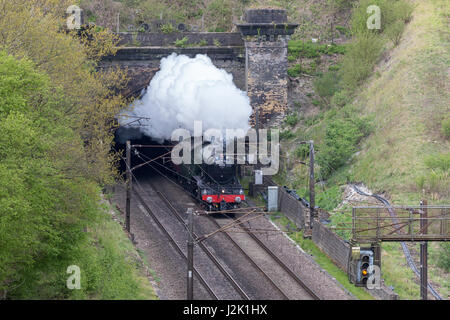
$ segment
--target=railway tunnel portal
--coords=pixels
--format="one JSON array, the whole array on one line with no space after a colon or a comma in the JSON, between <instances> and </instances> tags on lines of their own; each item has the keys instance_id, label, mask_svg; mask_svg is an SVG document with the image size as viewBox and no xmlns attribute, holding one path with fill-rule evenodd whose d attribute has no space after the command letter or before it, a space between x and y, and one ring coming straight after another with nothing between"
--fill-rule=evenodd
<instances>
[{"instance_id":1,"label":"railway tunnel portal","mask_svg":"<svg viewBox=\"0 0 450 320\"><path fill-rule=\"evenodd\" d=\"M238 32L221 33L189 32L178 32L167 34L153 32L143 33L119 33L120 39L120 47L116 55L105 57L100 64L100 69L106 70L112 67L120 67L126 69L130 80L128 87L124 90L123 94L128 96L137 95L145 89L159 69L161 59L173 53L181 54L193 57L198 54L204 54L209 56L215 66L232 74L234 83L238 88L247 92L253 111L252 121L255 125L255 115L258 110L258 124L262 127L274 126L281 122L287 110L287 45L298 24L288 22L286 11L281 9L250 9L245 12L243 21L236 23ZM185 39L183 45L174 45L183 39Z\"/></svg>"}]
</instances>

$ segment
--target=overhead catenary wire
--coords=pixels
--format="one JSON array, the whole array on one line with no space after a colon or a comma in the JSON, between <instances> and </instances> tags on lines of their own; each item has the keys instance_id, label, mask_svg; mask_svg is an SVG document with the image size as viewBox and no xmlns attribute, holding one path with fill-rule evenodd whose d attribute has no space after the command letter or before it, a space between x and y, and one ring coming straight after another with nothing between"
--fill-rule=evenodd
<instances>
[{"instance_id":1,"label":"overhead catenary wire","mask_svg":"<svg viewBox=\"0 0 450 320\"><path fill-rule=\"evenodd\" d=\"M251 218L247 220L241 221L239 220L251 213L253 213L257 210L263 207L250 207L248 208L240 208L236 209L222 210L228 213L240 213L241 211L252 210L241 217L236 221L231 225L226 228L227 229L241 224L249 221L259 217L263 215L263 213ZM186 192L195 200L198 200L193 194L184 188L157 169L148 161L145 164L151 167L159 174L177 187ZM146 161L141 156L145 156L148 160L150 158L141 153L137 152L136 154L142 161ZM144 190L135 176L132 172L133 179L138 183L140 190ZM205 240L211 235L201 236L196 242ZM165 166L157 162L153 162L177 174L181 175L175 171L171 170ZM273 230L265 230L268 232L280 232L275 229ZM228 216L225 212L218 212L224 214ZM121 156L122 160L124 158ZM214 235L217 231L213 233ZM187 226L184 227L187 229Z\"/></svg>"}]
</instances>

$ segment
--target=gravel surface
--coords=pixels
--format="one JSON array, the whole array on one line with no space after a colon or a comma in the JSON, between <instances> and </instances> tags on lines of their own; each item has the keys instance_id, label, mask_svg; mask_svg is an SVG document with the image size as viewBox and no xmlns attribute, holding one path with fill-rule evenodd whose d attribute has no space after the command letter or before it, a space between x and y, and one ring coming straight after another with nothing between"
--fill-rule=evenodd
<instances>
[{"instance_id":1,"label":"gravel surface","mask_svg":"<svg viewBox=\"0 0 450 320\"><path fill-rule=\"evenodd\" d=\"M256 268L223 233L218 233L203 242L212 252L224 267L251 299L284 299L282 293L273 286L271 280L291 299L303 300L312 298L247 234L242 232L229 232L229 234L262 270L266 275ZM137 199L133 197L132 202L131 228L137 242L137 247L144 252L150 265L160 280L159 287L162 299L186 299L186 262L172 246ZM292 270L322 299L353 299L335 279L319 267L314 260L291 241L282 232L258 234L259 239L269 248ZM153 190L153 185L166 196L185 219L187 204L195 202L176 185L162 177L155 176L150 180L141 179L140 184L146 192L140 192L146 203L185 252L186 246L187 234L184 228ZM220 299L242 299L236 291L207 256L196 245L194 257L194 265ZM218 228L205 216L196 216L194 220L194 232L200 235L208 234ZM267 217L263 216L245 224L252 228L272 230L276 228ZM199 282L198 279L194 279L194 299L212 299L208 293ZM123 187L116 187L113 201L124 211L125 205L125 191ZM229 219L215 219L222 225L229 222Z\"/></svg>"},{"instance_id":2,"label":"gravel surface","mask_svg":"<svg viewBox=\"0 0 450 320\"><path fill-rule=\"evenodd\" d=\"M131 202L131 231L134 236L137 248L143 252L150 267L153 270L158 283L161 300L177 300L186 299L186 265L185 261L172 246L166 237L160 230L151 217L142 208L134 198ZM125 188L121 186L115 186L114 195L112 201L120 207L122 212L125 212ZM194 281L195 299L211 299L209 294L199 283L199 281Z\"/></svg>"},{"instance_id":3,"label":"gravel surface","mask_svg":"<svg viewBox=\"0 0 450 320\"><path fill-rule=\"evenodd\" d=\"M313 260L311 256L304 251L284 233L272 233L260 234L256 233L257 237L272 251L277 253L277 256L301 278L308 287L312 288L317 295L322 299L329 300L342 300L355 299L352 295L345 290L341 284L324 270ZM272 229L277 228L269 219L266 215L259 218L249 221L246 225L254 229Z\"/></svg>"}]
</instances>

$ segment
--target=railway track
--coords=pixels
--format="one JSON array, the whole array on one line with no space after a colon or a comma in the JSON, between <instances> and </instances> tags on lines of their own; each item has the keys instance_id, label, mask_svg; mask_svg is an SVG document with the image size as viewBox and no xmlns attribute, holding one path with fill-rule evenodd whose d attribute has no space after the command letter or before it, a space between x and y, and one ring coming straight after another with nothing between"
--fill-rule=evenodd
<instances>
[{"instance_id":1,"label":"railway track","mask_svg":"<svg viewBox=\"0 0 450 320\"><path fill-rule=\"evenodd\" d=\"M281 294L284 299L288 300L289 298L287 294L280 288L276 285L273 279L255 262L235 240L226 232L222 232L233 245L240 251L242 255L246 257L246 258L271 284L275 290L276 290ZM213 217L208 217L210 220L218 229L222 227Z\"/></svg>"},{"instance_id":2,"label":"railway track","mask_svg":"<svg viewBox=\"0 0 450 320\"><path fill-rule=\"evenodd\" d=\"M245 233L249 235L256 244L260 248L278 265L282 268L289 278L299 285L306 294L312 299L316 300L321 299L282 261L256 236L247 228L240 226ZM221 232L229 241L250 263L267 281L282 298L289 300L289 295L280 286L276 284L273 278L245 251L243 247L226 232ZM227 272L225 268L208 248L202 242L198 242L199 247L203 250L212 261L230 282L235 289L244 300L249 300L250 298L244 291L234 278ZM150 183L150 185L156 194L166 205L181 224L186 228L185 221L175 206L163 193L158 190L154 184ZM217 220L210 216L207 217L213 224L215 228L219 229L222 227ZM194 233L194 238L199 239L198 235Z\"/></svg>"},{"instance_id":3,"label":"railway track","mask_svg":"<svg viewBox=\"0 0 450 320\"><path fill-rule=\"evenodd\" d=\"M238 283L226 269L225 267L213 253L210 249L206 247L203 243L199 242L198 245L202 250L219 270L243 300L250 300L250 298ZM158 218L148 206L136 187L132 187L134 192L139 201L145 209L155 221L158 226L168 238L169 240L176 250L183 258L187 263L187 256L173 238ZM182 224L183 228L186 228L186 223L170 201L150 183L150 185L156 194L166 205L175 218ZM220 299L198 270L194 266L194 273L200 281L203 287L206 289L213 299ZM193 235L196 240L198 235L194 233ZM141 185L139 184L140 188L143 189Z\"/></svg>"},{"instance_id":4,"label":"railway track","mask_svg":"<svg viewBox=\"0 0 450 320\"><path fill-rule=\"evenodd\" d=\"M305 284L303 280L290 269L283 261L279 259L277 255L266 246L249 228L245 227L238 223L238 227L245 231L246 234L265 252L274 260L276 264L280 266L289 276L295 282L305 291L306 291L311 298L315 300L320 300L320 297L310 288ZM290 298L284 293L282 289L278 287L270 277L258 266L256 267L266 275L277 289L288 299ZM231 237L227 232L223 232L235 245L239 247L244 254L250 259L252 258L244 252L244 251ZM209 217L218 228L223 227L213 217ZM229 218L235 221L238 219Z\"/></svg>"},{"instance_id":5,"label":"railway track","mask_svg":"<svg viewBox=\"0 0 450 320\"><path fill-rule=\"evenodd\" d=\"M158 218L149 207L138 191L134 186L133 189L135 195L143 207L152 218L161 230L167 237L174 248L187 263L187 255L183 251L181 247L179 246L175 240L170 234ZM214 291L208 284L198 270L194 266L194 274L206 290L214 300L218 300L219 298Z\"/></svg>"},{"instance_id":6,"label":"railway track","mask_svg":"<svg viewBox=\"0 0 450 320\"><path fill-rule=\"evenodd\" d=\"M206 254L223 275L228 279L230 283L235 289L240 296L245 300L250 300L250 298L247 294L241 287L238 283L225 268L223 265L211 251L201 242L197 242L198 245ZM168 200L166 196L152 186L155 192L158 196L167 206L171 211L171 212L183 226L187 227L184 220L180 214L170 201ZM198 236L194 231L193 235L194 239L198 239Z\"/></svg>"}]
</instances>

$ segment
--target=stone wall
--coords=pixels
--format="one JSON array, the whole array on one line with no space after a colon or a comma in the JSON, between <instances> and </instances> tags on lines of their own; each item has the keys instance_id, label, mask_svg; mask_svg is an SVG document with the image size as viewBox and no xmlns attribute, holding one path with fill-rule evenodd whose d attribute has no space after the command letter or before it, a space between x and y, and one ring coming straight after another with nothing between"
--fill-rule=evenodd
<instances>
[{"instance_id":1,"label":"stone wall","mask_svg":"<svg viewBox=\"0 0 450 320\"><path fill-rule=\"evenodd\" d=\"M197 54L207 54L217 67L225 70L233 75L234 82L238 88L247 92L251 105L254 110L253 124L258 114L258 123L260 127L276 126L282 122L287 109L287 94L288 90L287 71L287 45L289 36L293 34L297 24L287 22L287 14L285 10L267 9L250 9L245 12L245 22L236 24L239 32L235 33L174 32L168 34L152 32L134 33L119 33L121 46L116 56L107 57L100 63L100 68L105 70L116 66L127 69L130 82L128 87L123 94L127 95L137 94L148 85L154 75L158 70L161 59L175 52L193 57ZM175 42L184 38L188 39L183 48L175 46ZM154 30L158 26L153 26L148 30Z\"/></svg>"},{"instance_id":2,"label":"stone wall","mask_svg":"<svg viewBox=\"0 0 450 320\"><path fill-rule=\"evenodd\" d=\"M274 123L279 123L285 115L287 108L287 89L288 85L287 80L287 37L283 36L277 36L275 41L259 41L257 37L250 41L246 41L246 88L253 107L259 107L259 122L262 127L267 127Z\"/></svg>"},{"instance_id":3,"label":"stone wall","mask_svg":"<svg viewBox=\"0 0 450 320\"><path fill-rule=\"evenodd\" d=\"M198 46L201 44L204 46L216 46L220 43L220 47L244 47L244 43L240 33L210 32L175 32L170 34L156 33L119 33L120 39L119 45L124 46L141 46L164 47L174 47L174 42L185 37L187 38L187 45Z\"/></svg>"},{"instance_id":4,"label":"stone wall","mask_svg":"<svg viewBox=\"0 0 450 320\"><path fill-rule=\"evenodd\" d=\"M126 68L130 79L127 89L123 94L128 95L138 92L147 86L150 82L154 75L159 69L161 59L168 56L173 53L182 54L193 57L197 54L205 54L210 57L214 65L232 74L235 85L242 90L245 90L245 68L244 47L191 47L187 48L165 47L124 47L119 49L116 55L107 57L102 60L100 64L100 68L106 70L112 67Z\"/></svg>"}]
</instances>

